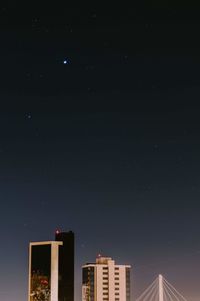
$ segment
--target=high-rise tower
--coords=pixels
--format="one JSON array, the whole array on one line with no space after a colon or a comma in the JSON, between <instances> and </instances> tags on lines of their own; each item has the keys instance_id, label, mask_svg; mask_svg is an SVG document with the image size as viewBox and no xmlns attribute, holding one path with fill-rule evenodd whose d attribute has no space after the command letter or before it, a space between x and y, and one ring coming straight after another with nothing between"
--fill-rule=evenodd
<instances>
[{"instance_id":1,"label":"high-rise tower","mask_svg":"<svg viewBox=\"0 0 200 301\"><path fill-rule=\"evenodd\" d=\"M36 301L40 300L45 301L74 301L74 233L70 231L71 232L64 232L56 231L56 241L31 242L29 248L29 282L28 301Z\"/></svg>"},{"instance_id":2,"label":"high-rise tower","mask_svg":"<svg viewBox=\"0 0 200 301\"><path fill-rule=\"evenodd\" d=\"M82 301L130 301L130 265L116 265L114 260L109 257L103 257L99 255L96 260L96 263L88 263L82 267Z\"/></svg>"},{"instance_id":3,"label":"high-rise tower","mask_svg":"<svg viewBox=\"0 0 200 301\"><path fill-rule=\"evenodd\" d=\"M73 231L65 232L56 231L55 239L56 241L60 241L63 243L61 248L59 248L59 296L58 300L61 301L74 301L74 235Z\"/></svg>"}]
</instances>

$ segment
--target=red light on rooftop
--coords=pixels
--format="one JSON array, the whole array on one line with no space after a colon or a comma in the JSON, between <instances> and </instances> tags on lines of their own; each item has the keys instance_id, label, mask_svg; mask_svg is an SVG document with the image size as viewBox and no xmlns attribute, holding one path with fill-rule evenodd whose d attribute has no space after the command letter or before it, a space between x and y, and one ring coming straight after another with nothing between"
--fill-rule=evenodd
<instances>
[{"instance_id":1,"label":"red light on rooftop","mask_svg":"<svg viewBox=\"0 0 200 301\"><path fill-rule=\"evenodd\" d=\"M60 234L60 230L57 230L55 231L56 235Z\"/></svg>"}]
</instances>

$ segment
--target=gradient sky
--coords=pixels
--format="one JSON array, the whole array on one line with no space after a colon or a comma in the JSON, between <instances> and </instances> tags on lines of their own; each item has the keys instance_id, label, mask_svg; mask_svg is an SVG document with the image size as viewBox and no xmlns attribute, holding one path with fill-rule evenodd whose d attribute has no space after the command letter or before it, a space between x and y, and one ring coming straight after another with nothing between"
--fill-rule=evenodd
<instances>
[{"instance_id":1,"label":"gradient sky","mask_svg":"<svg viewBox=\"0 0 200 301\"><path fill-rule=\"evenodd\" d=\"M30 4L26 6L6 1L0 8L0 97L1 101L0 118L0 216L1 236L0 259L0 301L23 301L27 300L28 245L30 241L54 239L54 229L73 230L76 236L76 301L80 300L81 264L93 261L98 253L110 256L121 264L132 264L132 291L136 297L160 272L190 301L199 300L200 256L199 224L200 171L200 80L199 7L173 7L167 2L162 6L157 5L113 8L90 5L79 6L63 2L45 5Z\"/></svg>"}]
</instances>

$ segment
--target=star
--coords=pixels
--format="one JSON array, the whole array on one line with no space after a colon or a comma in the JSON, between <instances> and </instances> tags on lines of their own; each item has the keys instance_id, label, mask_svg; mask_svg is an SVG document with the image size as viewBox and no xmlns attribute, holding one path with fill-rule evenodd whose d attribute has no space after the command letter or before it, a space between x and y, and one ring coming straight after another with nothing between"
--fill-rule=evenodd
<instances>
[{"instance_id":1,"label":"star","mask_svg":"<svg viewBox=\"0 0 200 301\"><path fill-rule=\"evenodd\" d=\"M68 59L64 59L63 62L64 65L69 65L70 64L70 60L67 58Z\"/></svg>"},{"instance_id":2,"label":"star","mask_svg":"<svg viewBox=\"0 0 200 301\"><path fill-rule=\"evenodd\" d=\"M29 113L26 113L25 116L26 119L31 119L32 117L33 116Z\"/></svg>"}]
</instances>

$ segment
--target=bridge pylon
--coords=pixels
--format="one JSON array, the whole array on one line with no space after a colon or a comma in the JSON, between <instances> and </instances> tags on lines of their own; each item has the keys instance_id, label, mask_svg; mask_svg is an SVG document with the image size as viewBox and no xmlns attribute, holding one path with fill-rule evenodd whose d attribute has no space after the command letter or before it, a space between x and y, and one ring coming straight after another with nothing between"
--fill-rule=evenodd
<instances>
[{"instance_id":1,"label":"bridge pylon","mask_svg":"<svg viewBox=\"0 0 200 301\"><path fill-rule=\"evenodd\" d=\"M187 301L183 295L178 292L174 286L173 286L160 274L146 290L135 300L138 301Z\"/></svg>"},{"instance_id":2,"label":"bridge pylon","mask_svg":"<svg viewBox=\"0 0 200 301\"><path fill-rule=\"evenodd\" d=\"M159 284L158 283L159 287L158 289L159 291L159 301L164 301L164 297L163 282L163 277L161 274L158 276L158 280Z\"/></svg>"}]
</instances>

